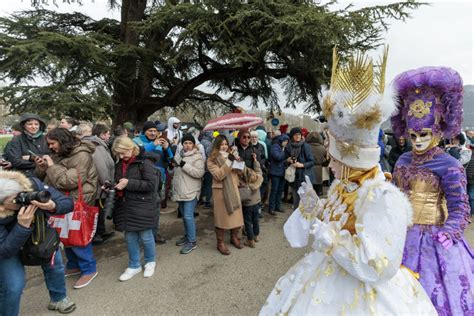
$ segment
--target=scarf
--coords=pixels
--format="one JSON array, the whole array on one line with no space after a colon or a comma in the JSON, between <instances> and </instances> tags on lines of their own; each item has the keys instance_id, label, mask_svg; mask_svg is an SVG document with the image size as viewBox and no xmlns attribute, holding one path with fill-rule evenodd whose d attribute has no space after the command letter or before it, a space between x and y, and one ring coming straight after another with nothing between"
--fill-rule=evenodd
<instances>
[{"instance_id":1,"label":"scarf","mask_svg":"<svg viewBox=\"0 0 474 316\"><path fill-rule=\"evenodd\" d=\"M295 157L298 161L298 158L301 152L302 148L302 147L304 143L303 141L296 143L292 141L291 143L290 141L290 150L291 156Z\"/></svg>"},{"instance_id":2,"label":"scarf","mask_svg":"<svg viewBox=\"0 0 474 316\"><path fill-rule=\"evenodd\" d=\"M25 130L24 129L24 133L27 138L32 139L37 139L43 135L43 131L39 131L34 134L32 134L28 132Z\"/></svg>"},{"instance_id":3,"label":"scarf","mask_svg":"<svg viewBox=\"0 0 474 316\"><path fill-rule=\"evenodd\" d=\"M122 172L122 177L123 179L126 175L127 170L130 165L136 160L136 156L132 156L128 161L122 160L121 164ZM117 197L122 198L124 195L124 190L117 190Z\"/></svg>"},{"instance_id":4,"label":"scarf","mask_svg":"<svg viewBox=\"0 0 474 316\"><path fill-rule=\"evenodd\" d=\"M241 209L241 204L240 197L235 189L233 181L232 174L230 173L224 178L223 183L223 193L226 209L230 216L234 211ZM223 167L226 163L226 159L222 156L218 156L216 160L219 167Z\"/></svg>"}]
</instances>

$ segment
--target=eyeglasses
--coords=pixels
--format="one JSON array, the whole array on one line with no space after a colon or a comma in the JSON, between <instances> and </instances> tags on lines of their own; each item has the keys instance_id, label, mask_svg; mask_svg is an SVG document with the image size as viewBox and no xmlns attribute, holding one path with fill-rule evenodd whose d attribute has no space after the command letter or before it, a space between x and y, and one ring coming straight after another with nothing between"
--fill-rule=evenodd
<instances>
[{"instance_id":1,"label":"eyeglasses","mask_svg":"<svg viewBox=\"0 0 474 316\"><path fill-rule=\"evenodd\" d=\"M251 137L249 136L245 135L240 138L244 139L248 139Z\"/></svg>"}]
</instances>

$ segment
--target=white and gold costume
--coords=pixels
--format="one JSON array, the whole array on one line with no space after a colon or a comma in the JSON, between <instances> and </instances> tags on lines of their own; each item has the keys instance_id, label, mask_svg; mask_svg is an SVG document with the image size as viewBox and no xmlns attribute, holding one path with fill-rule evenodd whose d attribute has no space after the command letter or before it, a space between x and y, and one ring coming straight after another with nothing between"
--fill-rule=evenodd
<instances>
[{"instance_id":1,"label":"white and gold costume","mask_svg":"<svg viewBox=\"0 0 474 316\"><path fill-rule=\"evenodd\" d=\"M299 207L290 217L284 227L285 235L292 247L306 247L311 234L314 238L311 251L279 279L259 315L436 315L435 309L413 273L401 265L407 228L411 223L412 213L410 203L402 192L386 180L378 165L380 150L377 145L378 132L381 124L391 113L394 107L393 100L383 96L384 89L383 85L386 54L382 60L379 73L375 73L371 61L360 56L350 60L346 66L338 69L338 60L335 52L331 89L325 92L323 102L331 137L329 149L331 156L343 165L341 179L334 182L329 190L327 199L319 199L308 179L298 190L301 200ZM362 86L370 81L370 86L377 85L376 89L369 89L366 95L360 92ZM365 82L360 78L368 78Z\"/></svg>"}]
</instances>

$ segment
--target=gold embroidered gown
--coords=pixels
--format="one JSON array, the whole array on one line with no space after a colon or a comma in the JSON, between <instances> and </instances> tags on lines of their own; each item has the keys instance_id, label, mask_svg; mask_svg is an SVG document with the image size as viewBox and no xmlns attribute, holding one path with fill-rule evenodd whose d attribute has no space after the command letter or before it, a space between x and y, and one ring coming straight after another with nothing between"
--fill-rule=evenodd
<instances>
[{"instance_id":1,"label":"gold embroidered gown","mask_svg":"<svg viewBox=\"0 0 474 316\"><path fill-rule=\"evenodd\" d=\"M314 236L312 251L299 261L278 281L260 312L260 315L404 315L437 315L434 307L412 272L401 265L407 227L411 220L411 207L405 196L393 185L385 181L384 177L377 167L369 171L359 171L352 174L346 183L336 180L330 188L327 200L319 200L309 182L303 184L299 191L301 198L300 206L290 217L284 227L285 235L292 247L303 247L308 244L309 234Z\"/></svg>"}]
</instances>

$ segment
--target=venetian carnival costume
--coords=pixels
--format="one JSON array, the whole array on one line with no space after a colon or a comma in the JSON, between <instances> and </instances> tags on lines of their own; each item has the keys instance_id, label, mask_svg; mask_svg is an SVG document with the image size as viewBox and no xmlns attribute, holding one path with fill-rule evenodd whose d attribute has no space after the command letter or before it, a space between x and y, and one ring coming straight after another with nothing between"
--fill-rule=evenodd
<instances>
[{"instance_id":1,"label":"venetian carnival costume","mask_svg":"<svg viewBox=\"0 0 474 316\"><path fill-rule=\"evenodd\" d=\"M466 178L464 169L459 162L437 146L441 138L452 138L460 133L462 114L463 87L461 78L456 71L445 67L425 67L402 73L395 78L394 84L399 97L398 112L391 119L395 136L409 136L413 144L413 151L401 155L395 167L393 177L395 184L408 195L413 208L413 225L408 231L403 258L403 264L418 274L421 283L436 309L439 315L474 315L474 254L464 237L464 230L469 222L470 209L466 186Z\"/></svg>"},{"instance_id":2,"label":"venetian carnival costume","mask_svg":"<svg viewBox=\"0 0 474 316\"><path fill-rule=\"evenodd\" d=\"M336 49L333 56L333 66L330 90L323 92L323 110L329 126L329 154L342 165L342 175L330 187L327 199L319 199L308 178L297 191L301 197L301 203L284 225L285 235L292 247L305 247L311 234L314 238L311 251L278 280L259 315L368 315L372 314L387 315L406 315L437 314L419 283L408 269L401 267L406 230L411 220L411 207L405 196L393 185L387 181L378 164L380 152L377 142L381 123L390 116L394 108L392 90L384 87L384 74L387 54L387 50L379 65L373 66L372 61L361 55L349 59L348 64L340 65Z\"/></svg>"}]
</instances>

